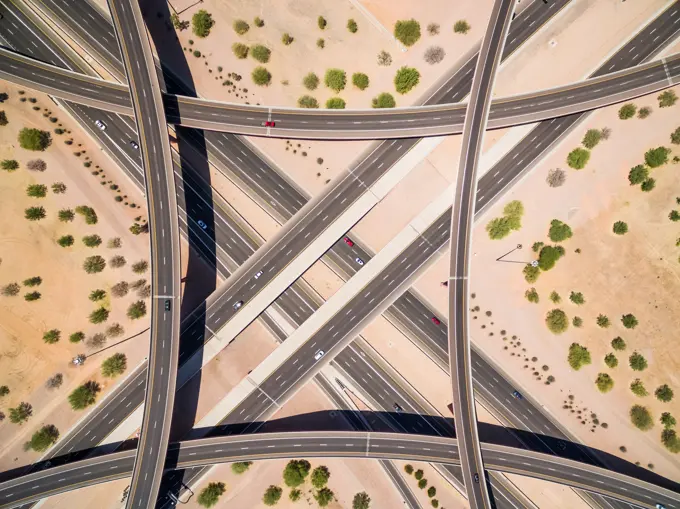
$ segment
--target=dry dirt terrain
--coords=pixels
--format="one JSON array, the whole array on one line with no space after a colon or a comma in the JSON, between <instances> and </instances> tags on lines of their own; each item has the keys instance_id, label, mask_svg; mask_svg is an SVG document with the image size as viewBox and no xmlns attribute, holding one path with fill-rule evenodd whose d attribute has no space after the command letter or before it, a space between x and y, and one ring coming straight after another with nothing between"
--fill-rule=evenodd
<instances>
[{"instance_id":1,"label":"dry dirt terrain","mask_svg":"<svg viewBox=\"0 0 680 509\"><path fill-rule=\"evenodd\" d=\"M144 205L141 197L92 143L73 126L73 122L46 97L28 94L21 96L14 87L5 87L10 98L0 106L10 123L0 129L0 160L17 160L20 166L15 172L0 170L0 218L0 287L15 282L23 286L16 297L0 296L0 385L7 385L11 392L0 400L0 409L6 416L0 427L2 437L0 464L5 468L37 459L37 453L23 453L22 445L41 424L55 424L63 435L82 414L69 410L66 398L72 389L86 380L97 380L102 386L101 399L119 380L104 380L99 373L100 362L111 354L123 351L128 357L128 367L135 366L147 353L147 318L131 322L125 315L128 305L137 299L133 290L126 298L111 298L110 287L116 283L147 278L149 274L134 274L130 268L133 263L148 259L147 235L136 236L127 231L136 216L145 213L114 201L114 195L131 196L125 200ZM104 332L113 323L122 324L124 331L120 336L109 338L106 347L128 338L134 339L95 355L78 369L69 363L79 353L93 354L103 348L71 343L68 336L81 330L88 339L94 334ZM52 133L52 145L45 152L32 152L22 149L17 141L18 131L25 126L51 130L62 124L64 129L74 129L74 133L59 135ZM57 212L65 208L75 209L79 204L93 207L98 217L97 225L86 225L81 215L67 223L58 221ZM9 409L26 401L33 406L33 416L22 426L10 423ZM86 274L82 267L85 257L98 254L107 260L107 268L99 274ZM89 324L88 315L100 305L110 310L109 320L100 325ZM46 219L34 222L24 219L24 208L42 205L46 211ZM26 187L32 184L45 184L48 189L46 198L34 198L26 196ZM51 329L61 330L61 339L55 344L45 344L42 334ZM57 373L63 374L63 382L60 388L47 391L45 381ZM103 244L94 248L86 247L80 237L93 234L100 235ZM40 158L48 167L44 172L27 170L27 161ZM103 289L108 293L100 303L92 303L87 296L95 289ZM60 236L74 235L73 247L61 248L56 241ZM109 260L114 256L123 256L127 263L123 268L112 268ZM35 276L43 278L41 285L30 288L21 284L24 280ZM66 184L66 193L54 194L50 188L56 181ZM34 291L40 292L40 300L25 302L23 295ZM117 237L121 239L121 248L107 248L108 240ZM52 123L41 114L48 108L59 121ZM100 183L110 181L121 188L119 193ZM19 102L20 97L36 97L37 103ZM83 167L86 157L92 164L89 168ZM70 146L63 143L67 138L75 141ZM104 173L91 175L98 168ZM102 178L110 169L112 174Z\"/></svg>"}]
</instances>

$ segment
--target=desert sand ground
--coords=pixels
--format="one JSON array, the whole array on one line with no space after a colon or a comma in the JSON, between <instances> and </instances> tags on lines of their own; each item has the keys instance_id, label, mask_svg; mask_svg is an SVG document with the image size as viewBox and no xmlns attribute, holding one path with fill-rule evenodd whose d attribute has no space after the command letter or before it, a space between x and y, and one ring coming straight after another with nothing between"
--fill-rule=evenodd
<instances>
[{"instance_id":1,"label":"desert sand ground","mask_svg":"<svg viewBox=\"0 0 680 509\"><path fill-rule=\"evenodd\" d=\"M18 159L21 168L13 173L2 171L0 186L0 214L4 219L0 225L1 250L0 281L1 286L33 276L41 276L44 282L36 289L43 295L39 301L25 302L22 295L30 290L24 287L17 297L0 297L0 385L8 385L11 393L2 400L2 411L8 416L8 410L23 400L33 405L33 416L22 426L11 424L8 417L0 425L0 432L3 436L1 465L8 467L34 460L39 455L22 451L23 442L43 423L55 424L63 434L83 415L69 410L66 398L70 391L85 380L94 379L103 384L99 400L121 380L102 380L99 371L100 361L118 350L128 355L128 367L134 366L146 355L147 345L147 319L131 322L125 315L126 307L136 299L134 292L122 299L112 299L109 294L101 303L112 311L106 324L95 326L88 323L88 314L98 306L88 300L89 291L99 288L109 291L113 283L148 278L148 274L134 275L130 264L148 258L148 238L144 235L137 237L127 231L136 216L145 214L141 208L132 209L113 201L115 192L99 184L102 175L94 176L90 174L98 165L121 189L121 195L129 194L129 200L144 206L143 200L126 180L63 112L44 96L27 93L25 97L37 97L37 106L51 110L65 129L73 129L73 134L53 135L53 144L43 153L32 153L18 147L17 134L21 127L37 127L50 130L57 126L32 109L33 104L20 102L17 88L5 87L11 98L2 105L10 123L1 129L0 159ZM133 340L94 356L79 369L70 365L70 360L79 353L93 354L99 349L69 342L68 335L81 330L89 337L115 322L123 325L125 332L121 337L108 339L107 346L136 335ZM115 269L108 267L100 274L88 275L82 269L83 259L96 253L107 259L120 254L128 260L126 267ZM99 223L88 227L78 215L72 223L59 223L56 212L61 208L74 208L79 205L91 205L98 215ZM26 186L33 183L49 185L61 181L68 187L65 194L56 195L49 191L46 199L28 198L25 193ZM48 218L37 222L28 222L23 216L25 207L44 205ZM53 327L61 331L61 340L55 345L44 344L42 334ZM44 386L47 378L61 372L64 378L62 387L49 392ZM38 157L48 163L46 172L28 171L25 162ZM96 249L82 245L81 236L97 233L104 242ZM61 248L55 240L63 234L73 234L76 243L70 248ZM121 249L108 249L105 243L114 236L122 239ZM84 158L91 158L91 168L83 167ZM63 141L72 137L75 143L69 147ZM84 152L79 158L72 154L76 151Z\"/></svg>"}]
</instances>

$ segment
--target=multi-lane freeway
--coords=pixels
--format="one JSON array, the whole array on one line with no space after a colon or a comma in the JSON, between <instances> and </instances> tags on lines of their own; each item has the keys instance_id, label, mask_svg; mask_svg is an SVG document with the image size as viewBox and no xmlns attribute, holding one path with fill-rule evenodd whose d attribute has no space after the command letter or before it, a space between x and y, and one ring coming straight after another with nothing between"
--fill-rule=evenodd
<instances>
[{"instance_id":1,"label":"multi-lane freeway","mask_svg":"<svg viewBox=\"0 0 680 509\"><path fill-rule=\"evenodd\" d=\"M465 117L462 146L453 201L450 230L449 317L448 327L450 372L453 396L453 404L462 470L469 504L472 509L482 508L489 509L493 507L486 476L479 440L472 379L470 334L468 328L469 311L467 301L470 288L468 279L471 249L471 231L473 223L477 182L477 172L490 105L493 86L515 5L515 0L496 0L493 6L474 74L471 93Z\"/></svg>"},{"instance_id":2,"label":"multi-lane freeway","mask_svg":"<svg viewBox=\"0 0 680 509\"><path fill-rule=\"evenodd\" d=\"M137 0L108 0L118 38L132 97L144 172L151 241L151 325L149 363L147 372L144 414L127 507L151 509L155 506L168 444L175 391L179 348L181 283L179 226L174 174L172 158L160 89L146 29Z\"/></svg>"},{"instance_id":3,"label":"multi-lane freeway","mask_svg":"<svg viewBox=\"0 0 680 509\"><path fill-rule=\"evenodd\" d=\"M296 457L331 457L410 460L453 465L460 464L456 439L413 434L367 433L359 432L327 432L297 432L226 436L183 442L169 446L167 468L189 468L227 462ZM653 478L658 484L585 463L532 451L522 451L507 446L484 444L483 449L487 467L492 470L510 472L568 485L646 508L654 509L656 503L662 503L669 509L680 508L680 493L677 484L662 478ZM134 451L124 451L55 467L0 483L0 509L10 509L52 495L74 489L123 478L130 475L134 460ZM632 472L636 472L634 465L626 465Z\"/></svg>"},{"instance_id":4,"label":"multi-lane freeway","mask_svg":"<svg viewBox=\"0 0 680 509\"><path fill-rule=\"evenodd\" d=\"M168 122L182 126L237 134L289 138L320 139L387 139L458 134L462 132L466 105L457 103L379 110L312 110L245 105L165 93L165 110ZM625 70L576 83L500 99L493 101L489 115L488 128L503 128L583 112L636 98L677 84L680 76L680 55L675 54L658 61L642 65L635 69ZM121 84L67 70L0 47L0 78L67 100L119 114L130 115L132 111L128 87ZM275 127L264 127L263 123L270 119L275 122Z\"/></svg>"}]
</instances>

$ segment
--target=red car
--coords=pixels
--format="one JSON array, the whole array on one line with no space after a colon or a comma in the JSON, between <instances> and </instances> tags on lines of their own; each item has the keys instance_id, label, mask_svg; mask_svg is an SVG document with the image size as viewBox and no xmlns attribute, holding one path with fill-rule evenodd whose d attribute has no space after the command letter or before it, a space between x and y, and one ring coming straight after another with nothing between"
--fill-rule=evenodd
<instances>
[{"instance_id":1,"label":"red car","mask_svg":"<svg viewBox=\"0 0 680 509\"><path fill-rule=\"evenodd\" d=\"M275 122L273 121L266 121L261 124L265 127L275 127Z\"/></svg>"},{"instance_id":2,"label":"red car","mask_svg":"<svg viewBox=\"0 0 680 509\"><path fill-rule=\"evenodd\" d=\"M350 247L352 247L354 246L354 242L348 237L346 237L342 240Z\"/></svg>"},{"instance_id":3,"label":"red car","mask_svg":"<svg viewBox=\"0 0 680 509\"><path fill-rule=\"evenodd\" d=\"M441 324L440 320L436 317L432 317L431 320L435 325L439 325Z\"/></svg>"}]
</instances>

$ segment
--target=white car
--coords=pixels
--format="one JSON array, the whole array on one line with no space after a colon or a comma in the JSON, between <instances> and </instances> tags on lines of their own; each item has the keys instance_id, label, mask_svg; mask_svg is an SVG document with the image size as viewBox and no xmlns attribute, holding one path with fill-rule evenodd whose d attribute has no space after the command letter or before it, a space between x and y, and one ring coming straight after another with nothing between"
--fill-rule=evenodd
<instances>
[{"instance_id":1,"label":"white car","mask_svg":"<svg viewBox=\"0 0 680 509\"><path fill-rule=\"evenodd\" d=\"M255 275L254 277L255 279L259 279L259 277L261 277L263 273L262 271L258 271Z\"/></svg>"},{"instance_id":2,"label":"white car","mask_svg":"<svg viewBox=\"0 0 680 509\"><path fill-rule=\"evenodd\" d=\"M206 223L201 220L198 220L197 223L203 230L207 230L207 226Z\"/></svg>"},{"instance_id":3,"label":"white car","mask_svg":"<svg viewBox=\"0 0 680 509\"><path fill-rule=\"evenodd\" d=\"M320 350L315 353L314 358L317 361L321 359L324 355L326 353L322 350Z\"/></svg>"},{"instance_id":4,"label":"white car","mask_svg":"<svg viewBox=\"0 0 680 509\"><path fill-rule=\"evenodd\" d=\"M235 310L238 310L243 305L243 301L238 301L233 305L233 309Z\"/></svg>"},{"instance_id":5,"label":"white car","mask_svg":"<svg viewBox=\"0 0 680 509\"><path fill-rule=\"evenodd\" d=\"M105 123L100 120L96 119L94 123L100 130L105 131L107 127Z\"/></svg>"},{"instance_id":6,"label":"white car","mask_svg":"<svg viewBox=\"0 0 680 509\"><path fill-rule=\"evenodd\" d=\"M364 262L361 258L357 257L358 258L355 258L356 263L361 266L365 265L364 264Z\"/></svg>"},{"instance_id":7,"label":"white car","mask_svg":"<svg viewBox=\"0 0 680 509\"><path fill-rule=\"evenodd\" d=\"M129 144L135 149L138 150L139 148L139 146L137 142L133 140L130 140Z\"/></svg>"}]
</instances>

